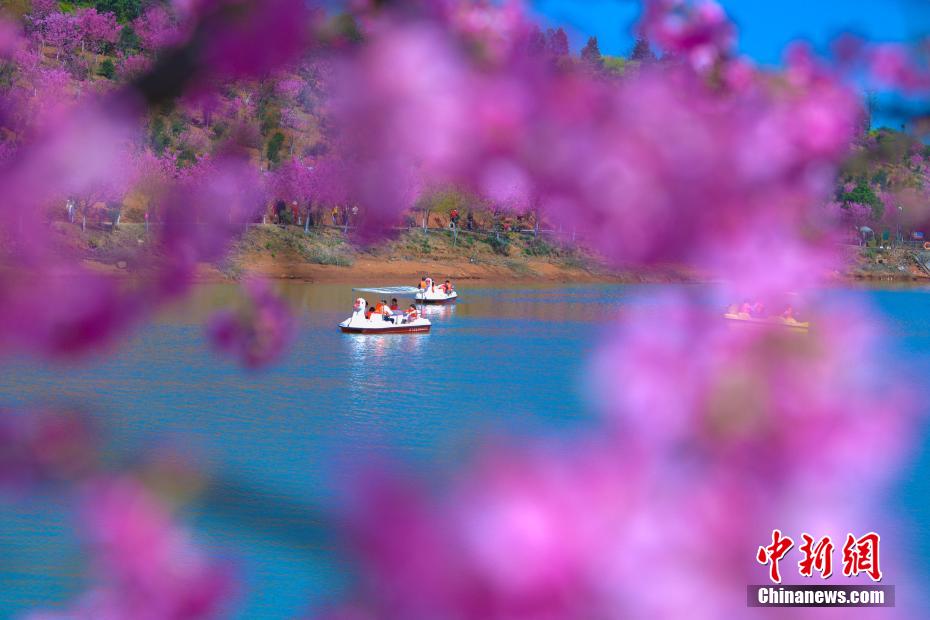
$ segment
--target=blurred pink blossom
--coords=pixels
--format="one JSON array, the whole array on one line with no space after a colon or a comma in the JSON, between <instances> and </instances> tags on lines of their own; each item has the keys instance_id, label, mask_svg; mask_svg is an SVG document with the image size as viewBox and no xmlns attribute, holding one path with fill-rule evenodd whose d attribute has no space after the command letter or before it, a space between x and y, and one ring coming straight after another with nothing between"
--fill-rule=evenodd
<instances>
[{"instance_id":1,"label":"blurred pink blossom","mask_svg":"<svg viewBox=\"0 0 930 620\"><path fill-rule=\"evenodd\" d=\"M236 359L244 366L253 369L268 365L279 358L287 348L295 328L293 316L286 303L275 294L267 283L261 280L252 279L244 282L245 306L238 311L225 310L218 313L212 318L207 329L210 340L216 349Z\"/></svg>"},{"instance_id":2,"label":"blurred pink blossom","mask_svg":"<svg viewBox=\"0 0 930 620\"><path fill-rule=\"evenodd\" d=\"M98 479L89 483L80 498L83 528L91 557L94 580L89 590L78 598L69 611L36 613L32 617L46 620L72 618L95 618L108 619L135 618L141 620L197 620L224 617L236 590L236 583L230 566L210 558L192 539L188 531L175 524L166 507L137 481L128 477Z\"/></svg>"},{"instance_id":3,"label":"blurred pink blossom","mask_svg":"<svg viewBox=\"0 0 930 620\"><path fill-rule=\"evenodd\" d=\"M710 67L719 59L727 56L735 45L735 27L716 0L647 0L641 26L644 34L669 53L687 58L696 68L703 69Z\"/></svg>"},{"instance_id":4,"label":"blurred pink blossom","mask_svg":"<svg viewBox=\"0 0 930 620\"><path fill-rule=\"evenodd\" d=\"M295 60L311 46L314 23L317 16L310 3L300 0L273 0L237 2L229 0L202 2L199 8L202 61L208 71L225 77L246 76L258 76L265 72L279 68Z\"/></svg>"},{"instance_id":5,"label":"blurred pink blossom","mask_svg":"<svg viewBox=\"0 0 930 620\"><path fill-rule=\"evenodd\" d=\"M767 326L740 324L722 319L723 309L705 309L684 298L666 298L653 307L634 309L604 345L593 368L598 388L595 404L611 417L617 431L645 442L694 453L695 458L733 467L773 484L803 483L864 489L886 481L887 473L895 470L911 447L907 430L915 423L913 405L897 382L891 361L876 359L879 335L874 318L857 309L831 306L802 309L803 298L784 294L761 299L770 315L777 316L789 305L801 320L813 322L810 331L803 334L779 325ZM869 436L870 449L862 450L860 439ZM739 305L744 300L735 296L729 303Z\"/></svg>"},{"instance_id":6,"label":"blurred pink blossom","mask_svg":"<svg viewBox=\"0 0 930 620\"><path fill-rule=\"evenodd\" d=\"M30 411L4 411L0 417L0 490L17 492L32 490L36 484L60 482L75 482L83 476L93 472L98 456L99 442L89 421L79 413L39 409Z\"/></svg>"}]
</instances>

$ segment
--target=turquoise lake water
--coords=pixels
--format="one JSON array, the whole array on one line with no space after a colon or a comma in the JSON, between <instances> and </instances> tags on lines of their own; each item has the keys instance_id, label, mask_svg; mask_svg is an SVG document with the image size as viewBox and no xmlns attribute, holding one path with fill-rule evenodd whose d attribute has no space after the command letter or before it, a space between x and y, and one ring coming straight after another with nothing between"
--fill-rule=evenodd
<instances>
[{"instance_id":1,"label":"turquoise lake water","mask_svg":"<svg viewBox=\"0 0 930 620\"><path fill-rule=\"evenodd\" d=\"M337 599L348 573L326 528L320 526L339 487L339 472L354 468L373 455L388 455L409 461L416 469L440 476L458 463L489 434L567 434L586 427L593 419L585 399L585 366L602 333L600 323L630 303L646 303L665 286L462 288L459 306L429 309L433 333L413 336L352 336L339 333L335 324L347 317L354 296L348 286L293 284L282 289L299 313L299 331L289 355L275 367L259 373L246 373L210 352L203 341L202 326L211 309L235 295L234 286L203 286L193 301L164 315L106 358L78 366L46 366L26 362L7 365L0 377L0 403L8 407L33 403L77 404L94 413L104 426L112 462L130 462L139 454L172 444L196 456L213 475L211 485L183 514L202 541L234 559L248 583L239 618L291 618L322 602ZM14 617L34 607L54 607L79 590L82 564L68 511L52 499L0 506L0 618ZM909 372L930 403L930 289L848 290L830 294L860 298L876 307L889 324L888 348L907 356ZM919 523L930 524L930 484L921 473L930 459L925 449L888 500ZM929 535L914 542L921 551L930 551Z\"/></svg>"}]
</instances>

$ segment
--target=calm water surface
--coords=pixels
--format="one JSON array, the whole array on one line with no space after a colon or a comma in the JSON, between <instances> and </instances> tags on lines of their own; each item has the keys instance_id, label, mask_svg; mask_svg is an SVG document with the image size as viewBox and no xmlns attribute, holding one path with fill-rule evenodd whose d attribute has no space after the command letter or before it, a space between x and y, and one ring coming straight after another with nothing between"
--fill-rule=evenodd
<instances>
[{"instance_id":1,"label":"calm water surface","mask_svg":"<svg viewBox=\"0 0 930 620\"><path fill-rule=\"evenodd\" d=\"M249 375L206 349L201 326L212 309L236 295L234 286L204 286L193 301L164 315L107 358L79 366L44 366L26 362L8 365L0 377L0 402L10 405L49 402L78 403L103 419L113 462L129 462L136 455L179 443L214 475L212 484L184 515L202 538L237 561L248 582L241 618L290 617L338 595L349 579L331 540L319 525L340 486L338 474L379 453L400 456L421 471L440 474L460 462L488 434L572 433L586 427L592 420L585 398L585 365L601 334L600 322L630 303L646 303L666 286L593 286L562 288L460 288L463 301L456 307L430 309L434 333L414 336L353 336L340 334L334 326L348 315L353 295L349 286L294 284L282 290L300 312L300 331L287 359L269 371ZM82 563L67 510L50 500L3 507L0 513L0 618L15 617L27 609L63 601L79 589ZM908 366L930 403L930 388L923 379L930 371L930 292L921 289L840 291L832 294L861 298L878 308L890 326L889 348L907 355ZM924 480L921 463L930 463L926 449L889 501L924 524L930 523L930 484ZM916 542L923 551L930 551L930 534Z\"/></svg>"}]
</instances>

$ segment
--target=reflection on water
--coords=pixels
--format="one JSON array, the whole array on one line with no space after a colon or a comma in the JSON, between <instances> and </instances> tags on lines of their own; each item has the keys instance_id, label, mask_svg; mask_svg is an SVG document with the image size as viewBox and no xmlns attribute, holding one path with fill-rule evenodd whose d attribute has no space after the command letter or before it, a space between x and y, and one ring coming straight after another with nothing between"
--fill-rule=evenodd
<instances>
[{"instance_id":1,"label":"reflection on water","mask_svg":"<svg viewBox=\"0 0 930 620\"><path fill-rule=\"evenodd\" d=\"M450 317L456 312L457 304L454 303L450 304L428 304L420 306L423 315L433 321L444 319Z\"/></svg>"},{"instance_id":2,"label":"reflection on water","mask_svg":"<svg viewBox=\"0 0 930 620\"><path fill-rule=\"evenodd\" d=\"M0 402L9 406L52 398L84 403L106 424L114 461L125 460L163 438L181 437L220 476L190 514L199 535L237 558L251 586L240 617L295 617L346 585L332 542L314 535L319 511L338 491L338 473L359 464L369 455L389 451L411 462L420 472L441 474L462 461L488 431L525 434L546 431L564 434L588 424L582 393L585 361L600 336L598 324L630 303L644 303L670 287L640 286L461 288L459 304L427 308L434 327L429 335L346 335L335 327L350 314L355 295L350 286L283 283L280 288L299 316L296 339L288 357L265 373L246 373L206 349L200 327L213 310L237 296L236 286L204 285L190 302L171 310L142 330L111 358L82 367L46 367L31 362L8 365L0 375ZM68 519L61 506L43 504L9 506L0 516L0 618L12 617L40 602L66 600L79 585L81 564ZM892 324L890 344L913 356L915 376L930 374L930 294L861 291L847 293L875 301ZM908 511L930 523L927 477L917 474L908 483Z\"/></svg>"},{"instance_id":3,"label":"reflection on water","mask_svg":"<svg viewBox=\"0 0 930 620\"><path fill-rule=\"evenodd\" d=\"M419 353L429 346L430 334L382 334L378 335L346 334L344 338L345 346L348 351L349 392L363 407L366 394L369 390L381 391L412 392L415 386L404 383L409 381L409 374L402 371L404 366L414 363L419 363L423 357Z\"/></svg>"},{"instance_id":4,"label":"reflection on water","mask_svg":"<svg viewBox=\"0 0 930 620\"><path fill-rule=\"evenodd\" d=\"M571 288L522 287L502 288L456 288L461 296L456 304L422 306L423 314L431 319L441 319L457 315L479 318L507 318L567 322L584 322L601 321L615 313L619 301L626 295L629 287L600 285ZM334 284L309 284L293 282L281 282L276 285L278 291L298 312L309 315L339 317L336 323L350 316L355 299L361 296L373 304L376 296L355 293L350 285ZM238 295L236 287L226 284L202 285L191 300L164 314L160 320L166 323L199 324L213 311L234 301ZM407 307L413 300L399 299L400 307ZM638 288L646 291L659 287L643 286Z\"/></svg>"},{"instance_id":5,"label":"reflection on water","mask_svg":"<svg viewBox=\"0 0 930 620\"><path fill-rule=\"evenodd\" d=\"M114 460L126 460L160 440L181 437L221 477L193 509L198 533L240 558L252 587L241 617L294 617L327 592L338 591L344 579L329 546L308 536L312 515L338 491L337 472L359 465L368 456L388 451L410 461L421 471L439 473L460 462L487 431L525 433L545 428L572 429L586 421L580 387L584 361L597 333L594 325L578 323L597 316L605 305L615 309L632 293L624 287L472 289L461 287L459 304L424 308L434 327L428 335L342 335L336 325L350 315L356 293L347 285L284 283L278 286L299 317L296 339L286 360L262 373L245 373L206 348L201 327L214 310L237 300L238 288L230 284L201 286L191 300L167 311L110 357L84 366L45 367L32 361L9 365L0 376L0 402L11 405L54 399L81 403L92 409L107 427ZM68 522L58 506L8 510L0 519L0 617L8 617L41 601L63 601L78 586L81 566Z\"/></svg>"}]
</instances>

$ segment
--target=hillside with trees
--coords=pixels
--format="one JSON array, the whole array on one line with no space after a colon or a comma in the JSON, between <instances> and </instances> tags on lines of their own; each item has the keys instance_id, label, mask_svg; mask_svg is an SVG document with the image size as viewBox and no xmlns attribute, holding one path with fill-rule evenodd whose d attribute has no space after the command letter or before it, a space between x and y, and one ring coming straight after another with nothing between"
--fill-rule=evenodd
<instances>
[{"instance_id":1,"label":"hillside with trees","mask_svg":"<svg viewBox=\"0 0 930 620\"><path fill-rule=\"evenodd\" d=\"M346 14L334 14L326 19L326 44L285 69L262 73L256 79L231 79L209 94L192 92L175 101L156 107L148 114L112 183L99 185L85 195L60 197L60 203L43 205L51 222L80 225L80 234L70 231L65 242L75 251L86 246L90 260L101 259L100 248L113 244L99 236L120 226L150 226L160 221L156 194L162 178L194 184L211 170L212 161L232 146L249 154L262 195L263 211L252 223L301 227L310 246L290 256L324 264L342 264L357 254L349 239L359 214L352 189L343 181L327 105L334 70L327 50L356 45L362 40L361 28ZM8 14L16 16L28 41L0 70L0 85L17 104L16 113L3 120L0 158L12 158L22 137L88 98L115 91L152 67L162 54L189 36L184 18L170 4L152 0L109 0L62 2L54 0L7 0L1 5ZM383 223L383 235L428 235L431 228L448 238L446 259L490 262L504 256L516 274L528 271L510 256L575 261L576 246L584 244L572 231L559 230L538 218L532 207L480 199L450 186L430 189L416 188L420 196L403 220ZM828 212L845 223L850 241L877 242L860 238L862 226L878 231L878 246L883 233L901 243L911 235L908 216L924 198L928 167L926 147L898 132L880 130L867 133L857 144ZM627 58L602 54L596 37L591 37L577 54L572 54L564 29L537 29L528 38L528 52L545 60L552 71L582 71L605 80L622 80L629 72L660 63L646 38L637 39ZM347 246L333 259L326 241L314 246L311 229L342 231ZM453 209L460 213L459 229L473 251L468 253L448 229ZM240 244L254 255L280 244L275 239ZM289 253L269 249L259 262ZM115 253L121 256L133 250L124 247ZM410 242L409 247L425 247L421 242ZM474 251L474 242L488 252ZM584 264L597 264L589 255Z\"/></svg>"},{"instance_id":2,"label":"hillside with trees","mask_svg":"<svg viewBox=\"0 0 930 620\"><path fill-rule=\"evenodd\" d=\"M188 95L150 111L113 183L100 185L86 195L62 196L59 203L42 206L67 247L91 261L132 266L149 226L160 222L156 193L162 179L194 183L231 144L248 153L262 186L264 210L254 224L275 224L283 229L277 233L246 228L244 240L223 266L224 273L237 274L249 260L264 266L265 272L278 272L275 262L291 270L302 261L326 265L348 265L361 255L349 240L358 214L350 189L340 182L325 102L332 70L325 48L288 67L250 80L229 80L216 93ZM88 98L115 91L153 67L161 55L188 36L183 15L178 15L172 5L154 0L109 0L62 2L54 0L5 0L3 10L18 19L29 44L3 66L1 84L19 103L17 117L5 121L0 157L13 157L21 137ZM558 230L511 205L493 203L447 186L424 191L407 217L385 228L385 236L401 236L400 242L382 246L385 257L391 248L406 247L402 255L417 260L445 260L450 263L485 264L488 274L523 276L547 271L552 262L579 276L602 274L595 258L581 250L573 231ZM638 66L640 61L602 55L596 38L591 38L578 55L571 54L565 30L538 30L529 37L529 53L542 57L555 72L582 69L614 80ZM335 48L357 44L362 34L349 16L336 13L327 21L329 44ZM303 240L295 246L286 227L303 230ZM460 213L458 231L448 230L452 210ZM347 237L336 243L327 226ZM136 232L128 235L115 234L118 229Z\"/></svg>"}]
</instances>

